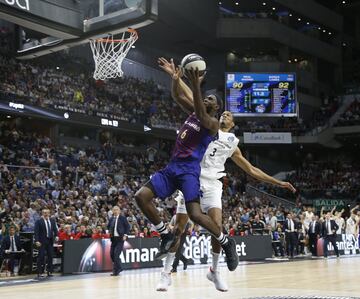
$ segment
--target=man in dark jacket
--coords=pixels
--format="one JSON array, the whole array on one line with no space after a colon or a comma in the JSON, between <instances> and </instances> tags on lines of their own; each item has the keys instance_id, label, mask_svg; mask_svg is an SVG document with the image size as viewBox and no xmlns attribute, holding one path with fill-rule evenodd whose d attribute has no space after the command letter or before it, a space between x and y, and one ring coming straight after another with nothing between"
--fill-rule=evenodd
<instances>
[{"instance_id":1,"label":"man in dark jacket","mask_svg":"<svg viewBox=\"0 0 360 299\"><path fill-rule=\"evenodd\" d=\"M109 221L108 226L109 234L110 232L111 246L110 254L113 262L113 271L112 276L118 276L121 271L123 271L121 266L120 255L123 249L124 241L125 241L130 230L130 226L128 222L126 217L120 215L120 209L118 206L114 206L112 210L113 214Z\"/></svg>"},{"instance_id":2,"label":"man in dark jacket","mask_svg":"<svg viewBox=\"0 0 360 299\"><path fill-rule=\"evenodd\" d=\"M44 268L45 262L45 255L47 255L47 274L50 278L52 276L53 266L52 262L53 258L53 251L54 241L58 241L58 231L57 226L55 220L50 218L50 209L42 209L42 217L35 222L35 227L34 231L35 235L35 244L39 249L37 261L37 267L38 277L43 277Z\"/></svg>"},{"instance_id":3,"label":"man in dark jacket","mask_svg":"<svg viewBox=\"0 0 360 299\"><path fill-rule=\"evenodd\" d=\"M322 231L322 235L324 239L324 257L327 258L328 254L328 244L330 243L333 245L336 256L339 257L339 253L338 248L336 242L336 232L339 228L335 221L330 219L332 213L328 212L325 217L325 221L323 223Z\"/></svg>"},{"instance_id":4,"label":"man in dark jacket","mask_svg":"<svg viewBox=\"0 0 360 299\"><path fill-rule=\"evenodd\" d=\"M317 256L317 244L319 237L320 239L321 231L321 225L317 219L317 216L313 215L312 217L312 221L310 222L308 231L309 241L309 246L313 257Z\"/></svg>"},{"instance_id":5,"label":"man in dark jacket","mask_svg":"<svg viewBox=\"0 0 360 299\"><path fill-rule=\"evenodd\" d=\"M15 260L21 260L21 253L24 252L21 245L20 238L19 236L15 234L16 230L14 226L10 226L9 231L9 235L4 237L2 241L1 248L1 256L9 260L9 268L11 275L14 275L14 272Z\"/></svg>"}]
</instances>

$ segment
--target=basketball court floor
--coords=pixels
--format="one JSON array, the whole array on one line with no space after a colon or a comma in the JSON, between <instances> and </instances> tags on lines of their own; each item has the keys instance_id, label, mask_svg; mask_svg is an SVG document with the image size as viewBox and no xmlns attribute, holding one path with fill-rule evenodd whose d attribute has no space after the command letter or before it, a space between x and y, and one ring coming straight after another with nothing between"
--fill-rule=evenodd
<instances>
[{"instance_id":1,"label":"basketball court floor","mask_svg":"<svg viewBox=\"0 0 360 299\"><path fill-rule=\"evenodd\" d=\"M318 298L329 297L360 297L360 285L358 281L360 274L360 256L351 258L308 260L286 262L241 264L235 272L229 272L224 264L220 269L223 276L227 279L229 286L229 291L224 293L218 292L206 278L208 268L196 266L190 267L185 272L179 265L179 272L172 275L173 283L168 292L158 292L154 290L158 281L160 269L135 270L123 271L119 277L112 277L107 273L70 276L53 278L41 282L5 287L0 288L0 297L10 299L14 298L36 299L40 298L85 299L110 299L114 298L139 299L183 298L187 299L250 298L259 298L277 296L288 298L314 297Z\"/></svg>"}]
</instances>

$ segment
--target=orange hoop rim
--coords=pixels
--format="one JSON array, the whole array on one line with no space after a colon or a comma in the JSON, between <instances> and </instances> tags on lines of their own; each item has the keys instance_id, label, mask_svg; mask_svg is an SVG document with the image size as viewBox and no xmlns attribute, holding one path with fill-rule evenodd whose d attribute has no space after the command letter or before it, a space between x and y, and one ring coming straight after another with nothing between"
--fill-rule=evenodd
<instances>
[{"instance_id":1,"label":"orange hoop rim","mask_svg":"<svg viewBox=\"0 0 360 299\"><path fill-rule=\"evenodd\" d=\"M130 39L131 38L123 39L110 39L104 38L100 38L95 40L96 42L111 43L124 43L129 41ZM136 37L138 37L138 34L136 30L131 28L130 28L126 30L126 31L132 34L135 34Z\"/></svg>"}]
</instances>

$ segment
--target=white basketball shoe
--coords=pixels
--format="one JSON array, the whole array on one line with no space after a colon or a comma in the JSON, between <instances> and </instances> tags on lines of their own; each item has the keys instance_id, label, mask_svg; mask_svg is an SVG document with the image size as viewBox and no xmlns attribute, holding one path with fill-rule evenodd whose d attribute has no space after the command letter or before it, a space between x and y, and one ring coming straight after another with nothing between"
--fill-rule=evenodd
<instances>
[{"instance_id":1,"label":"white basketball shoe","mask_svg":"<svg viewBox=\"0 0 360 299\"><path fill-rule=\"evenodd\" d=\"M171 284L171 274L169 273L161 272L161 275L160 280L156 288L156 291L160 291L164 292L168 290L168 288Z\"/></svg>"},{"instance_id":2,"label":"white basketball shoe","mask_svg":"<svg viewBox=\"0 0 360 299\"><path fill-rule=\"evenodd\" d=\"M211 267L210 267L209 271L207 274L207 279L214 283L216 289L220 291L224 292L228 291L228 287L225 281L224 282L220 276L220 272L218 271L213 271Z\"/></svg>"}]
</instances>

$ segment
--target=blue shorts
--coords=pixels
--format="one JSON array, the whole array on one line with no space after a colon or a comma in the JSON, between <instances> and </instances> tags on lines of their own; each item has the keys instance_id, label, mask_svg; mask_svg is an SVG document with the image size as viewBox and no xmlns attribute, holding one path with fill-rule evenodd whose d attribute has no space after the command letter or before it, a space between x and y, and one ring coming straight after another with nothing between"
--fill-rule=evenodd
<instances>
[{"instance_id":1,"label":"blue shorts","mask_svg":"<svg viewBox=\"0 0 360 299\"><path fill-rule=\"evenodd\" d=\"M164 199L171 196L176 190L182 191L186 203L187 202L198 200L200 197L200 183L199 179L200 173L200 166L198 162L194 163L190 162L177 162L173 161L168 164L165 168L157 172L152 176L150 180L155 192L157 197Z\"/></svg>"}]
</instances>

